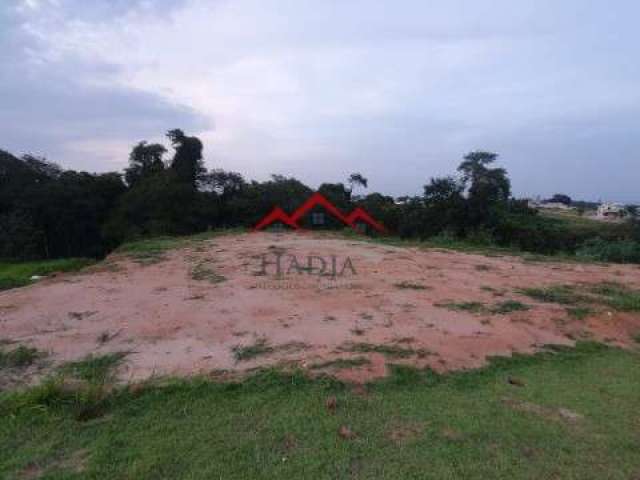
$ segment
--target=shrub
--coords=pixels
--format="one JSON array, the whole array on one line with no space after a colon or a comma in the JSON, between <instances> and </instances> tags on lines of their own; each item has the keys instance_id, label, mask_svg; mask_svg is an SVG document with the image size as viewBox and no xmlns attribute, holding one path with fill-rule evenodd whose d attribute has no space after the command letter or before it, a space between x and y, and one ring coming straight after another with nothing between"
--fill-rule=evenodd
<instances>
[{"instance_id":1,"label":"shrub","mask_svg":"<svg viewBox=\"0 0 640 480\"><path fill-rule=\"evenodd\" d=\"M30 365L41 355L37 349L21 345L10 351L0 350L0 367L8 367L12 368L25 367Z\"/></svg>"},{"instance_id":2,"label":"shrub","mask_svg":"<svg viewBox=\"0 0 640 480\"><path fill-rule=\"evenodd\" d=\"M618 263L640 263L640 242L629 240L611 241L607 241L600 238L585 241L576 252L577 256L600 261Z\"/></svg>"}]
</instances>

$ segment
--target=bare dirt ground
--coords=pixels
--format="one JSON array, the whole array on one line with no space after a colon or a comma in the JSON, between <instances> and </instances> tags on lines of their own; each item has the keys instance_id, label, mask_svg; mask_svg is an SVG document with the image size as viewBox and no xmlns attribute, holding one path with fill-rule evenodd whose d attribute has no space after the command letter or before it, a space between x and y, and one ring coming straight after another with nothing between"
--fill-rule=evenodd
<instances>
[{"instance_id":1,"label":"bare dirt ground","mask_svg":"<svg viewBox=\"0 0 640 480\"><path fill-rule=\"evenodd\" d=\"M360 382L386 375L388 363L404 363L442 371L482 366L490 356L533 352L547 344L571 344L578 339L592 339L629 347L640 330L640 315L599 308L584 320L571 317L562 305L537 302L516 292L520 288L609 281L640 289L640 267L632 266L529 262L517 257L493 257L440 250L397 247L324 235L291 233L248 233L214 238L171 251L146 266L124 255L113 255L103 263L79 274L60 275L31 286L0 293L0 338L30 345L47 352L52 365L82 358L89 354L129 351L121 375L122 380L139 380L155 375L234 374L269 365L297 365L315 372L329 372L344 380ZM308 256L321 257L328 265L324 275L295 269L290 254L305 268ZM511 300L529 305L529 310L498 313L492 307ZM479 311L455 311L445 304L479 302L488 307ZM276 266L269 263L263 273L263 259L273 263L280 253L282 279L276 278ZM346 266L342 276L331 277L333 255L339 274L348 258L353 268Z\"/></svg>"}]
</instances>

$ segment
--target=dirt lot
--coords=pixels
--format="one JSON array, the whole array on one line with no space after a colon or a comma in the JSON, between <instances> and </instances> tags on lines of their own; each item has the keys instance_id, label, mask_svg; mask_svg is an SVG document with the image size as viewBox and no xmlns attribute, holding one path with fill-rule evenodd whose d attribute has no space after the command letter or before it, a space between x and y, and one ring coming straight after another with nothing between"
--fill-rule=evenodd
<instances>
[{"instance_id":1,"label":"dirt lot","mask_svg":"<svg viewBox=\"0 0 640 480\"><path fill-rule=\"evenodd\" d=\"M612 282L640 289L639 266L610 266L564 263L536 263L513 257L502 257L397 247L314 234L253 233L223 236L189 245L155 257L139 259L116 254L98 266L78 274L56 276L32 286L0 293L0 338L46 350L53 365L95 354L129 351L120 378L136 380L154 375L202 373L224 375L267 365L295 364L316 372L329 372L345 380L364 381L385 375L389 362L431 367L438 371L478 367L490 356L533 351L547 344L570 344L579 339L593 339L629 347L640 330L640 314L620 312L602 305L582 315L571 315L564 304L539 302L517 292L522 288L568 284ZM309 255L322 258L312 260L312 270L306 270ZM323 275L317 273L323 259L327 266ZM278 255L282 279L276 277ZM332 276L334 258L338 276Z\"/></svg>"}]
</instances>

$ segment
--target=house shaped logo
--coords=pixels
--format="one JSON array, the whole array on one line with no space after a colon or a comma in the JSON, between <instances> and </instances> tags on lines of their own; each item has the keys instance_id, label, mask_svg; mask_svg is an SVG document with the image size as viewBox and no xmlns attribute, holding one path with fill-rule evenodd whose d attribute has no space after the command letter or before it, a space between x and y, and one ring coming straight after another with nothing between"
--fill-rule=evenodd
<instances>
[{"instance_id":1,"label":"house shaped logo","mask_svg":"<svg viewBox=\"0 0 640 480\"><path fill-rule=\"evenodd\" d=\"M271 225L280 223L288 226L295 230L302 229L299 222L303 217L314 209L319 206L336 219L357 231L361 231L370 228L380 233L387 233L386 229L383 225L372 218L365 210L360 207L355 208L351 213L345 215L320 193L316 192L297 209L290 215L277 206L254 227L255 231L261 230Z\"/></svg>"}]
</instances>

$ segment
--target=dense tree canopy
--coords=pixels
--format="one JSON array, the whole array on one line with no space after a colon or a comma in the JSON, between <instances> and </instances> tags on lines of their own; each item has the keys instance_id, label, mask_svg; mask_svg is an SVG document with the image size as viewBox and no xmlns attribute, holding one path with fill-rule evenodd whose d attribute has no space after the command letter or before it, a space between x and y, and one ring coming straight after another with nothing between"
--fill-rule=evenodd
<instances>
[{"instance_id":1,"label":"dense tree canopy","mask_svg":"<svg viewBox=\"0 0 640 480\"><path fill-rule=\"evenodd\" d=\"M350 186L350 192L352 192L356 186L361 187L365 189L368 187L368 180L362 174L358 173L353 173L348 177L348 182Z\"/></svg>"},{"instance_id":2,"label":"dense tree canopy","mask_svg":"<svg viewBox=\"0 0 640 480\"><path fill-rule=\"evenodd\" d=\"M167 152L166 148L160 144L148 144L144 141L141 141L133 148L129 158L129 165L125 170L125 180L130 187L134 186L142 180L164 170L165 166L163 159L163 155Z\"/></svg>"},{"instance_id":3,"label":"dense tree canopy","mask_svg":"<svg viewBox=\"0 0 640 480\"><path fill-rule=\"evenodd\" d=\"M555 203L560 203L568 206L572 204L572 200L570 196L563 194L555 194L547 201Z\"/></svg>"},{"instance_id":4,"label":"dense tree canopy","mask_svg":"<svg viewBox=\"0 0 640 480\"><path fill-rule=\"evenodd\" d=\"M0 150L0 258L50 258L64 256L102 256L125 240L143 236L185 234L223 227L253 226L276 205L291 213L312 195L312 189L295 178L277 175L264 182L248 181L239 173L215 168L207 172L203 163L203 145L199 139L176 129L166 133L175 152L166 160L167 150L163 145L142 141L133 146L124 175L117 173L93 174L63 169L45 159L32 156L17 157ZM569 232L551 219L541 217L523 201L513 199L507 171L494 165L499 155L490 152L475 151L465 155L457 171L458 175L430 179L420 196L393 198L376 192L356 197L351 194L356 187L366 188L369 182L361 173L352 173L346 183L322 183L317 190L346 214L358 206L362 207L391 231L405 238L426 238L441 236L489 241L539 252L575 251L581 244L594 236L593 232ZM615 230L614 240L640 240L640 227L632 225ZM331 228L345 228L340 222L328 221L323 226ZM566 199L557 194L553 199L566 203Z\"/></svg>"},{"instance_id":5,"label":"dense tree canopy","mask_svg":"<svg viewBox=\"0 0 640 480\"><path fill-rule=\"evenodd\" d=\"M167 136L175 149L175 153L170 165L171 168L175 173L177 179L190 185L195 188L197 183L202 177L206 171L203 165L202 156L203 146L201 141L196 137L186 136L182 130L178 129L168 131Z\"/></svg>"},{"instance_id":6,"label":"dense tree canopy","mask_svg":"<svg viewBox=\"0 0 640 480\"><path fill-rule=\"evenodd\" d=\"M127 190L119 173L91 174L84 172L64 171L54 164L32 157L16 158L6 152L0 152L0 249L0 258L48 258L66 256L101 256L107 249L102 232L102 228L119 197Z\"/></svg>"}]
</instances>

